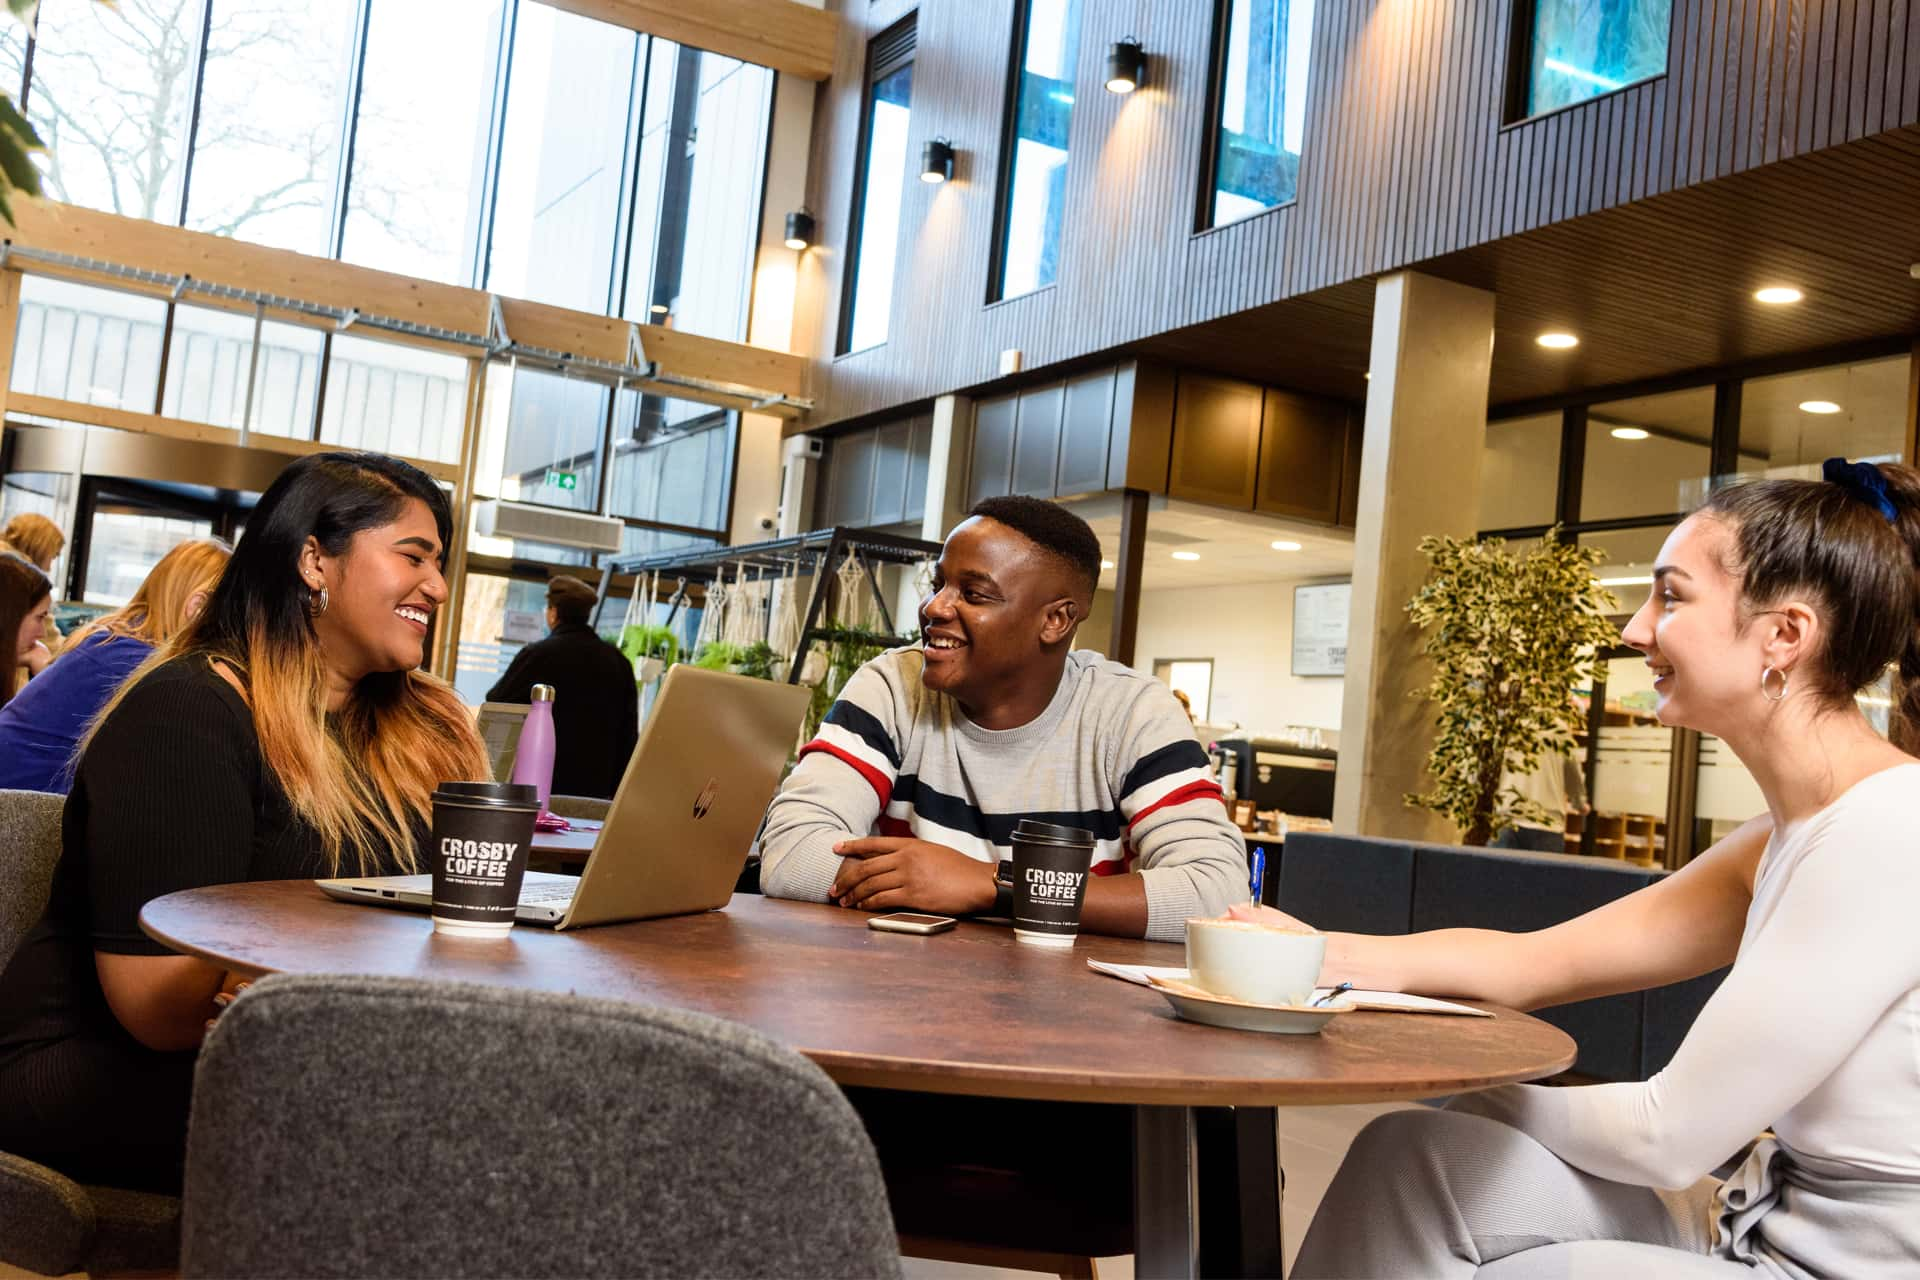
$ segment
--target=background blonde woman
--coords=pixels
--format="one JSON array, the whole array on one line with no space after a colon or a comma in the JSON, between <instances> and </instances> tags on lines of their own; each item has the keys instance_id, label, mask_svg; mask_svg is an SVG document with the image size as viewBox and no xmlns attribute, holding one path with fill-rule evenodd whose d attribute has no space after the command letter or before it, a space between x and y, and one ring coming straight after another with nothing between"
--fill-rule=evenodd
<instances>
[{"instance_id":1,"label":"background blonde woman","mask_svg":"<svg viewBox=\"0 0 1920 1280\"><path fill-rule=\"evenodd\" d=\"M57 660L0 710L0 788L66 793L71 783L71 764L82 733L127 676L196 617L219 581L232 551L216 538L183 542L164 555L126 605L76 631Z\"/></svg>"},{"instance_id":2,"label":"background blonde woman","mask_svg":"<svg viewBox=\"0 0 1920 1280\"><path fill-rule=\"evenodd\" d=\"M24 513L11 519L0 532L0 552L11 552L30 562L44 574L51 575L52 566L65 544L65 536L51 519L36 513ZM19 680L39 675L63 646L50 612L43 622L38 645L29 649L20 662Z\"/></svg>"}]
</instances>

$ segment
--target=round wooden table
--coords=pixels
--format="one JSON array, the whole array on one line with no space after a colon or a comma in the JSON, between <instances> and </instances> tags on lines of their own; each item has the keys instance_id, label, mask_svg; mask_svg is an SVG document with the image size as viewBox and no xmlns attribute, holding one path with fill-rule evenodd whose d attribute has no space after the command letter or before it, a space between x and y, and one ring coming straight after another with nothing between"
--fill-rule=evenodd
<instances>
[{"instance_id":1,"label":"round wooden table","mask_svg":"<svg viewBox=\"0 0 1920 1280\"><path fill-rule=\"evenodd\" d=\"M141 926L160 943L239 972L392 975L574 993L696 1011L750 1026L806 1055L844 1085L998 1097L1132 1104L1136 1110L1136 1263L1139 1275L1195 1275L1200 1270L1194 1109L1235 1107L1272 1152L1272 1107L1436 1097L1546 1076L1571 1065L1575 1045L1563 1032L1523 1014L1495 1007L1492 1019L1364 1012L1343 1013L1316 1036L1263 1035L1187 1023L1155 991L1093 972L1087 960L1179 966L1179 946L1091 936L1060 950L1017 944L1009 928L966 921L943 935L915 936L872 931L865 913L738 894L723 911L560 933L522 925L501 941L436 936L424 914L332 901L306 880L222 885L168 895L146 905ZM1270 1187L1245 1188L1248 1200L1273 1205L1272 1260L1278 1273L1278 1170Z\"/></svg>"}]
</instances>

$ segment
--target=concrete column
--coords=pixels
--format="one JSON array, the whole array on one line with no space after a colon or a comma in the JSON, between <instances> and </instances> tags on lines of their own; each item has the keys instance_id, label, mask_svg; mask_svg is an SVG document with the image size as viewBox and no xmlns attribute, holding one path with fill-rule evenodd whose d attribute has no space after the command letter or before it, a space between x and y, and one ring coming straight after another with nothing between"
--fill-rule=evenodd
<instances>
[{"instance_id":1,"label":"concrete column","mask_svg":"<svg viewBox=\"0 0 1920 1280\"><path fill-rule=\"evenodd\" d=\"M1404 804L1404 795L1428 789L1425 761L1434 735L1432 705L1409 696L1431 678L1428 664L1418 656L1422 636L1407 620L1404 607L1425 581L1428 566L1417 545L1426 534L1470 536L1476 531L1480 457L1484 446L1494 314L1493 294L1417 273L1399 272L1377 282L1356 525L1349 637L1333 823L1337 831L1411 839L1453 841L1458 834L1439 816Z\"/></svg>"}]
</instances>

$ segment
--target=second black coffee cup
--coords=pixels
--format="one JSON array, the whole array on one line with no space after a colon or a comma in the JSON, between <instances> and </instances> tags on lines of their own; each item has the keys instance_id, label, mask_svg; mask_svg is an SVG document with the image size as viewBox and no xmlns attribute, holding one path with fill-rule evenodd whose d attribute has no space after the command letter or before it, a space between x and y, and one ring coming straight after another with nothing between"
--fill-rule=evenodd
<instances>
[{"instance_id":1,"label":"second black coffee cup","mask_svg":"<svg viewBox=\"0 0 1920 1280\"><path fill-rule=\"evenodd\" d=\"M435 932L474 936L504 936L513 926L540 802L534 785L487 782L445 782L433 793L432 872L432 919Z\"/></svg>"},{"instance_id":2,"label":"second black coffee cup","mask_svg":"<svg viewBox=\"0 0 1920 1280\"><path fill-rule=\"evenodd\" d=\"M1017 823L1012 836L1012 915L1017 941L1039 945L1071 946L1078 934L1095 839L1088 830L1023 819Z\"/></svg>"}]
</instances>

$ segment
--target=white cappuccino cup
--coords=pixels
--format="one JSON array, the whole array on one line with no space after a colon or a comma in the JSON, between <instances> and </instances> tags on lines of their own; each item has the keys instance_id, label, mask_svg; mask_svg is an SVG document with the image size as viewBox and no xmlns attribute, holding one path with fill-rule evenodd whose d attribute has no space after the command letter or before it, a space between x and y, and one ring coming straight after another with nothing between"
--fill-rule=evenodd
<instances>
[{"instance_id":1,"label":"white cappuccino cup","mask_svg":"<svg viewBox=\"0 0 1920 1280\"><path fill-rule=\"evenodd\" d=\"M1185 923L1187 960L1191 983L1216 995L1251 1004L1284 1006L1305 1004L1314 989L1324 960L1326 939L1323 933L1283 928L1255 922L1226 919L1189 918Z\"/></svg>"}]
</instances>

